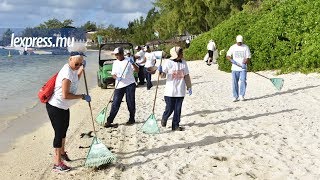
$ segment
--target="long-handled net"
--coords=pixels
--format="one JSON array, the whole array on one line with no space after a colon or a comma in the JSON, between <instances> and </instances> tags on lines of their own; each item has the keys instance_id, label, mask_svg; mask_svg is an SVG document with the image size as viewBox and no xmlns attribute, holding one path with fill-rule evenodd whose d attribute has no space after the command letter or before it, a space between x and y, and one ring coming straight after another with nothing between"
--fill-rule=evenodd
<instances>
[{"instance_id":1,"label":"long-handled net","mask_svg":"<svg viewBox=\"0 0 320 180\"><path fill-rule=\"evenodd\" d=\"M87 167L97 167L101 165L109 163L115 160L116 160L116 158L102 142L98 139L97 134L94 123L92 111L91 104L92 103L88 102L90 110L91 118L94 132L95 136L93 140L86 158L85 165ZM87 95L89 95L86 78L85 71L84 69L83 71L85 86Z\"/></svg>"},{"instance_id":2,"label":"long-handled net","mask_svg":"<svg viewBox=\"0 0 320 180\"><path fill-rule=\"evenodd\" d=\"M110 110L109 104L110 105L112 101L112 96L113 98L116 88L117 88L120 81L118 81L112 94L110 97L110 98L107 105L100 111L96 118L96 122L100 125L103 126L105 124L106 118L107 115ZM125 67L121 75L122 78L123 76L123 75L129 63L130 62L128 62Z\"/></svg>"},{"instance_id":3,"label":"long-handled net","mask_svg":"<svg viewBox=\"0 0 320 180\"><path fill-rule=\"evenodd\" d=\"M284 79L282 78L269 78L265 76L255 72L252 72L260 76L270 80L276 89L280 91L282 88L284 84Z\"/></svg>"},{"instance_id":4,"label":"long-handled net","mask_svg":"<svg viewBox=\"0 0 320 180\"><path fill-rule=\"evenodd\" d=\"M155 117L154 112L156 101L158 87L159 83L160 73L158 75L156 90L155 93L153 106L152 113L148 118L145 123L144 123L140 129L143 132L147 134L155 134L160 133L160 130ZM162 62L162 54L160 62L160 67L162 63Z\"/></svg>"}]
</instances>

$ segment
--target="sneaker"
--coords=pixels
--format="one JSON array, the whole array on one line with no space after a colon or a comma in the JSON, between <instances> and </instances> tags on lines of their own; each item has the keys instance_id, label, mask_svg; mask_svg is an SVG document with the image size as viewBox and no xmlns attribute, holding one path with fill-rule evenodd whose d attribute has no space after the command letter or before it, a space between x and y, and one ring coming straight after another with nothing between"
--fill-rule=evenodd
<instances>
[{"instance_id":1,"label":"sneaker","mask_svg":"<svg viewBox=\"0 0 320 180\"><path fill-rule=\"evenodd\" d=\"M238 101L238 98L235 98L231 101L236 102Z\"/></svg>"},{"instance_id":2,"label":"sneaker","mask_svg":"<svg viewBox=\"0 0 320 180\"><path fill-rule=\"evenodd\" d=\"M240 101L245 101L245 100L244 96L240 96Z\"/></svg>"},{"instance_id":3,"label":"sneaker","mask_svg":"<svg viewBox=\"0 0 320 180\"><path fill-rule=\"evenodd\" d=\"M70 167L66 165L62 162L58 165L54 165L53 167L53 171L58 172L66 172L71 170L71 167Z\"/></svg>"},{"instance_id":4,"label":"sneaker","mask_svg":"<svg viewBox=\"0 0 320 180\"><path fill-rule=\"evenodd\" d=\"M184 131L186 129L183 127L175 127L177 128L172 128L172 131Z\"/></svg>"},{"instance_id":5,"label":"sneaker","mask_svg":"<svg viewBox=\"0 0 320 180\"><path fill-rule=\"evenodd\" d=\"M126 122L126 125L131 125L135 124L135 121L130 121Z\"/></svg>"},{"instance_id":6,"label":"sneaker","mask_svg":"<svg viewBox=\"0 0 320 180\"><path fill-rule=\"evenodd\" d=\"M161 122L162 127L166 127L167 122L166 121L162 119Z\"/></svg>"},{"instance_id":7,"label":"sneaker","mask_svg":"<svg viewBox=\"0 0 320 180\"><path fill-rule=\"evenodd\" d=\"M71 160L68 156L66 151L65 154L61 154L61 158L66 161L71 161Z\"/></svg>"},{"instance_id":8,"label":"sneaker","mask_svg":"<svg viewBox=\"0 0 320 180\"><path fill-rule=\"evenodd\" d=\"M105 123L104 127L107 128L117 128L118 126L118 124L106 123Z\"/></svg>"}]
</instances>

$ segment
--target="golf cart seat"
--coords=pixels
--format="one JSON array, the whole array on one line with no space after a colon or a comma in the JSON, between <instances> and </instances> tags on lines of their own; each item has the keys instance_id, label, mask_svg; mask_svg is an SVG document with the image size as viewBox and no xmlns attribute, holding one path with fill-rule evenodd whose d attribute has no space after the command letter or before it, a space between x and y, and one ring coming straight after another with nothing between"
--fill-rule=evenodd
<instances>
[{"instance_id":1,"label":"golf cart seat","mask_svg":"<svg viewBox=\"0 0 320 180\"><path fill-rule=\"evenodd\" d=\"M100 68L101 67L105 65L109 65L114 63L112 62L117 59L106 59L104 60L100 60L99 63Z\"/></svg>"}]
</instances>

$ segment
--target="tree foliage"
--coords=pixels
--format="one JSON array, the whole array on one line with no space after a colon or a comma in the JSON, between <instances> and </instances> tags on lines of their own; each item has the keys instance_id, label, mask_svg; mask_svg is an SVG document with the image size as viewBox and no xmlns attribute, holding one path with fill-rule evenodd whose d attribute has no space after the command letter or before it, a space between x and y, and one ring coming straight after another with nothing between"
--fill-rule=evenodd
<instances>
[{"instance_id":1,"label":"tree foliage","mask_svg":"<svg viewBox=\"0 0 320 180\"><path fill-rule=\"evenodd\" d=\"M11 36L13 32L11 29L8 29L3 33L2 38L2 42L1 43L5 46L12 44L11 43Z\"/></svg>"},{"instance_id":2,"label":"tree foliage","mask_svg":"<svg viewBox=\"0 0 320 180\"><path fill-rule=\"evenodd\" d=\"M219 65L219 69L226 71L230 71L230 63L225 60L225 54L229 47L234 44L236 35L240 34L244 36L245 43L250 47L252 55L252 59L248 69L252 71L279 69L283 72L302 71L302 72L319 71L320 64L319 59L320 50L318 40L320 37L320 28L318 25L320 18L317 11L320 7L320 1L296 0L265 0L262 2L248 3L241 12L237 13L208 32L201 35L195 40L191 44L190 48L185 53L186 57L192 59L202 59L206 52L205 46L209 39L214 39L220 51L224 49L224 53L220 56L218 61Z\"/></svg>"}]
</instances>

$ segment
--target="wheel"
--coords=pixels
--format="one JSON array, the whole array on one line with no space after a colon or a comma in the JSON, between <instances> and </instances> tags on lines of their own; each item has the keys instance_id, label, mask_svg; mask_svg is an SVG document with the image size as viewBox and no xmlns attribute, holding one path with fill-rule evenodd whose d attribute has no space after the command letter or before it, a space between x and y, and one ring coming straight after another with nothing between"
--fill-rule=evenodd
<instances>
[{"instance_id":1,"label":"wheel","mask_svg":"<svg viewBox=\"0 0 320 180\"><path fill-rule=\"evenodd\" d=\"M106 83L102 83L101 85L101 89L107 89L107 84Z\"/></svg>"},{"instance_id":2,"label":"wheel","mask_svg":"<svg viewBox=\"0 0 320 180\"><path fill-rule=\"evenodd\" d=\"M97 76L97 81L98 87L101 87L102 85L101 81L98 74Z\"/></svg>"}]
</instances>

